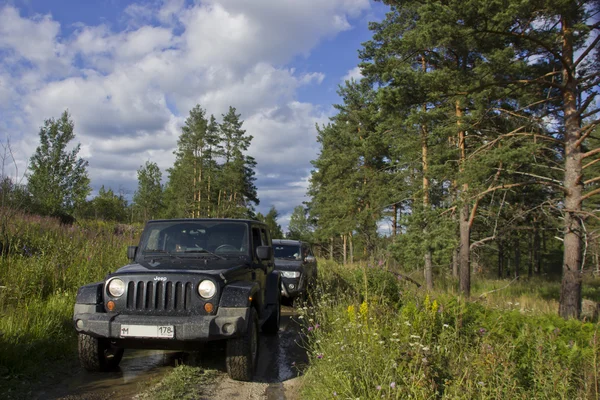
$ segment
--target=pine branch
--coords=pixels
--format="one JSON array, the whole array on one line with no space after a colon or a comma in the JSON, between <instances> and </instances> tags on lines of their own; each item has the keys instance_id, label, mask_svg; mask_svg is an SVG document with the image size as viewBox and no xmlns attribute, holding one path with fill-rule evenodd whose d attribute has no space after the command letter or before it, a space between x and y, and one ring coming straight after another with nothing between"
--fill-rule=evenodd
<instances>
[{"instance_id":1,"label":"pine branch","mask_svg":"<svg viewBox=\"0 0 600 400\"><path fill-rule=\"evenodd\" d=\"M597 177L584 181L584 185L587 185L594 182L599 181L600 181L600 176L598 177Z\"/></svg>"},{"instance_id":2,"label":"pine branch","mask_svg":"<svg viewBox=\"0 0 600 400\"><path fill-rule=\"evenodd\" d=\"M600 35L598 35L594 40L578 58L573 65L575 69L596 46L600 41Z\"/></svg>"},{"instance_id":3,"label":"pine branch","mask_svg":"<svg viewBox=\"0 0 600 400\"><path fill-rule=\"evenodd\" d=\"M598 162L600 162L600 158L595 160L594 160L588 163L582 167L582 170L587 168L593 165Z\"/></svg>"},{"instance_id":4,"label":"pine branch","mask_svg":"<svg viewBox=\"0 0 600 400\"><path fill-rule=\"evenodd\" d=\"M587 152L582 155L582 160L586 158L594 155L600 153L600 148L597 148L593 150Z\"/></svg>"},{"instance_id":5,"label":"pine branch","mask_svg":"<svg viewBox=\"0 0 600 400\"><path fill-rule=\"evenodd\" d=\"M582 202L587 199L599 193L600 193L600 188L598 188L588 193L581 197L581 202Z\"/></svg>"}]
</instances>

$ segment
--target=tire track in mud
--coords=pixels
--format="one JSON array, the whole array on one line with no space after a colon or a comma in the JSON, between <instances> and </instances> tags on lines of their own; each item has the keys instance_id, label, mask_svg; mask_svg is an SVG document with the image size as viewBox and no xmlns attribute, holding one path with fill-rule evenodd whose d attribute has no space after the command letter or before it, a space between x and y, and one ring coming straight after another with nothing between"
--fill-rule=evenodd
<instances>
[{"instance_id":1,"label":"tire track in mud","mask_svg":"<svg viewBox=\"0 0 600 400\"><path fill-rule=\"evenodd\" d=\"M225 360L225 343L216 343L206 348L203 352L191 355L187 353L144 350L126 350L119 369L111 372L101 373L90 373L83 370L77 370L74 375L36 394L32 399L89 400L129 400L156 383L177 365L184 363L220 371L215 381L202 387L202 392L207 394L197 397L204 400L244 400L249 399L284 400L297 400L300 382L298 377L309 361L306 352L302 347L301 327L294 319L295 311L290 307L282 306L281 327L277 335L260 335L257 371L252 382L233 381L226 375Z\"/></svg>"}]
</instances>

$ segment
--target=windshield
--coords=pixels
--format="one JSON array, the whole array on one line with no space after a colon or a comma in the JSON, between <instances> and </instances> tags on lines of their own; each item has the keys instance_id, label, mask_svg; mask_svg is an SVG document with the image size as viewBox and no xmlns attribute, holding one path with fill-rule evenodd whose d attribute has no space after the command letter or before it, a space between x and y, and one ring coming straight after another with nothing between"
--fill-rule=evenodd
<instances>
[{"instance_id":1,"label":"windshield","mask_svg":"<svg viewBox=\"0 0 600 400\"><path fill-rule=\"evenodd\" d=\"M140 242L141 254L155 256L160 253L170 256L198 256L204 254L221 257L225 255L246 255L248 251L248 242L247 225L243 223L222 221L170 221L164 222L150 223L145 229Z\"/></svg>"},{"instance_id":2,"label":"windshield","mask_svg":"<svg viewBox=\"0 0 600 400\"><path fill-rule=\"evenodd\" d=\"M300 260L301 258L300 245L273 245L274 253L274 257L278 259L283 259Z\"/></svg>"}]
</instances>

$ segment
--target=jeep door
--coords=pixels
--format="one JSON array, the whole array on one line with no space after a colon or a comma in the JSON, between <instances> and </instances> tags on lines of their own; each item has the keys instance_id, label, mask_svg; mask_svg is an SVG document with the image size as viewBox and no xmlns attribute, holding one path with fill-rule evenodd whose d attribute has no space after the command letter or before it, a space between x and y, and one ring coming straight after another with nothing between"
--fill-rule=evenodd
<instances>
[{"instance_id":1,"label":"jeep door","mask_svg":"<svg viewBox=\"0 0 600 400\"><path fill-rule=\"evenodd\" d=\"M268 232L265 227L258 225L252 225L251 231L252 243L252 257L253 277L259 284L261 289L260 292L260 302L263 307L265 304L265 300L264 296L266 288L266 283L267 275L273 270L274 266L272 260L260 260L257 255L257 248L260 246L271 246L271 241Z\"/></svg>"}]
</instances>

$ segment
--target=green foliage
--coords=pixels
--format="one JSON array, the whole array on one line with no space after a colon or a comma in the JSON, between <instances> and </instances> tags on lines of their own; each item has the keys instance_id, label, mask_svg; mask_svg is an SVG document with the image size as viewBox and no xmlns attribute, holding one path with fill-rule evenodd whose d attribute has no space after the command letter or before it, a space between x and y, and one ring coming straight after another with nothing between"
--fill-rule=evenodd
<instances>
[{"instance_id":1,"label":"green foliage","mask_svg":"<svg viewBox=\"0 0 600 400\"><path fill-rule=\"evenodd\" d=\"M275 207L276 206L272 206L269 212L264 216L260 213L255 214L258 221L264 222L268 226L272 239L279 239L284 237L281 226L277 224L277 219L279 215Z\"/></svg>"},{"instance_id":2,"label":"green foliage","mask_svg":"<svg viewBox=\"0 0 600 400\"><path fill-rule=\"evenodd\" d=\"M172 168L168 169L169 177L164 194L167 217L204 217L241 218L253 216L254 205L259 204L255 184L255 160L246 154L252 138L242 128L243 122L233 106L223 117L223 121L220 125L213 116L207 118L205 110L198 105L190 111L178 141L178 147L175 153L176 159Z\"/></svg>"},{"instance_id":3,"label":"green foliage","mask_svg":"<svg viewBox=\"0 0 600 400\"><path fill-rule=\"evenodd\" d=\"M105 189L104 184L100 189L97 196L80 207L76 213L77 217L81 217L89 219L96 219L106 221L125 222L129 220L127 201L122 194L115 194L112 189Z\"/></svg>"},{"instance_id":4,"label":"green foliage","mask_svg":"<svg viewBox=\"0 0 600 400\"><path fill-rule=\"evenodd\" d=\"M144 166L140 166L137 172L138 182L138 186L133 198L133 207L137 210L142 221L158 218L162 211L164 206L163 201L163 188L161 182L162 174L157 164L153 162L147 161Z\"/></svg>"},{"instance_id":5,"label":"green foliage","mask_svg":"<svg viewBox=\"0 0 600 400\"><path fill-rule=\"evenodd\" d=\"M76 292L81 285L101 281L110 272L127 263L126 254L127 245L134 245L141 231L140 227L117 225L109 222L81 220L71 226L62 225L53 218L26 215L2 208L0 215L1 221L10 221L10 224L1 224L0 236L2 251L0 258L0 345L0 375L7 377L9 386L13 378L18 380L25 376L34 376L49 363L71 358L76 354L76 336L71 321Z\"/></svg>"},{"instance_id":6,"label":"green foliage","mask_svg":"<svg viewBox=\"0 0 600 400\"><path fill-rule=\"evenodd\" d=\"M296 240L301 240L309 243L313 243L314 241L313 225L309 221L307 214L307 210L302 206L296 206L293 211L288 227L288 231L285 238Z\"/></svg>"},{"instance_id":7,"label":"green foliage","mask_svg":"<svg viewBox=\"0 0 600 400\"><path fill-rule=\"evenodd\" d=\"M457 398L461 399L484 398L589 398L597 395L599 337L597 325L571 320L565 321L553 313L525 313L519 310L488 307L441 292L425 293L395 279L389 281L381 277L392 274L383 266L342 267L327 262L324 268L320 268L320 289L314 300L315 307L300 311L306 324L307 343L311 364L306 373L303 388L303 398L315 399L336 397L369 399L384 398ZM389 295L393 293L402 295L397 301Z\"/></svg>"},{"instance_id":8,"label":"green foliage","mask_svg":"<svg viewBox=\"0 0 600 400\"><path fill-rule=\"evenodd\" d=\"M58 121L52 118L45 121L39 132L40 144L31 158L29 168L31 172L28 178L28 189L38 211L46 215L64 213L72 213L75 208L84 203L86 197L91 191L87 174L87 161L77 157L81 145L76 145L70 152L66 149L74 138L74 124L66 110Z\"/></svg>"}]
</instances>

